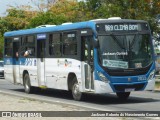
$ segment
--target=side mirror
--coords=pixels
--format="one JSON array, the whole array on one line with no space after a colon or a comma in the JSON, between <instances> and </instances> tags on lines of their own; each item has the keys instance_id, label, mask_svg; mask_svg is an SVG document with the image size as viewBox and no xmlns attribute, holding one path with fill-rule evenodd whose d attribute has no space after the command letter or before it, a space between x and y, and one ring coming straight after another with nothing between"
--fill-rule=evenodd
<instances>
[{"instance_id":1,"label":"side mirror","mask_svg":"<svg viewBox=\"0 0 160 120\"><path fill-rule=\"evenodd\" d=\"M98 39L94 39L93 42L95 48L99 47L99 43Z\"/></svg>"}]
</instances>

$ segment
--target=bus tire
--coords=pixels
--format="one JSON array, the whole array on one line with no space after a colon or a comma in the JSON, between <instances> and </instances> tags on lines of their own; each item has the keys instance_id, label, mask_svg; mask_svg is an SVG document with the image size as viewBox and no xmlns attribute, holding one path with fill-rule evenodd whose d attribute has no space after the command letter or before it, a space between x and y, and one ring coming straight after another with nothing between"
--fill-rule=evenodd
<instances>
[{"instance_id":1,"label":"bus tire","mask_svg":"<svg viewBox=\"0 0 160 120\"><path fill-rule=\"evenodd\" d=\"M76 77L73 78L72 89L72 95L74 99L74 100L78 101L82 100L82 96L83 96L82 92L79 91L79 85L77 81Z\"/></svg>"},{"instance_id":2,"label":"bus tire","mask_svg":"<svg viewBox=\"0 0 160 120\"><path fill-rule=\"evenodd\" d=\"M33 91L34 87L31 86L29 74L27 72L24 76L24 86L25 92L29 94L32 93L33 93L34 89Z\"/></svg>"},{"instance_id":3,"label":"bus tire","mask_svg":"<svg viewBox=\"0 0 160 120\"><path fill-rule=\"evenodd\" d=\"M130 94L130 92L118 92L116 93L119 99L122 100L127 100Z\"/></svg>"}]
</instances>

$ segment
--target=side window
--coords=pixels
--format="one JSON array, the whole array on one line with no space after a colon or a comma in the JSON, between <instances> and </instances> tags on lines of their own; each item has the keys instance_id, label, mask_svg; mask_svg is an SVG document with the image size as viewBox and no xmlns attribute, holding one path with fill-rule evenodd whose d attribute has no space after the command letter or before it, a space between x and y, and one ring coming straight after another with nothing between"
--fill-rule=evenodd
<instances>
[{"instance_id":1,"label":"side window","mask_svg":"<svg viewBox=\"0 0 160 120\"><path fill-rule=\"evenodd\" d=\"M12 44L12 38L6 38L5 41L5 48L4 55L7 57L11 57L12 55L12 47L13 49Z\"/></svg>"},{"instance_id":2,"label":"side window","mask_svg":"<svg viewBox=\"0 0 160 120\"><path fill-rule=\"evenodd\" d=\"M61 34L60 33L56 33L54 34L50 34L49 37L49 55L61 56L61 45L62 47L61 38Z\"/></svg>"},{"instance_id":3,"label":"side window","mask_svg":"<svg viewBox=\"0 0 160 120\"><path fill-rule=\"evenodd\" d=\"M18 61L19 53L20 43L21 37L13 37L13 58L16 58L16 61Z\"/></svg>"},{"instance_id":4,"label":"side window","mask_svg":"<svg viewBox=\"0 0 160 120\"><path fill-rule=\"evenodd\" d=\"M82 37L81 38L82 42L82 46L81 51L82 52L81 57L82 61L88 61L88 63L93 63L93 49L92 36L84 36Z\"/></svg>"},{"instance_id":5,"label":"side window","mask_svg":"<svg viewBox=\"0 0 160 120\"><path fill-rule=\"evenodd\" d=\"M21 51L21 55L22 57L27 50L29 54L28 56L30 57L34 57L35 55L35 37L33 36L27 36L23 37L23 38L21 50L22 52Z\"/></svg>"},{"instance_id":6,"label":"side window","mask_svg":"<svg viewBox=\"0 0 160 120\"><path fill-rule=\"evenodd\" d=\"M26 42L29 46L30 45L35 43L34 36L27 36L26 38Z\"/></svg>"},{"instance_id":7,"label":"side window","mask_svg":"<svg viewBox=\"0 0 160 120\"><path fill-rule=\"evenodd\" d=\"M77 41L76 37L77 39L76 32L67 32L69 33L64 33L63 36L63 54L66 55L77 55Z\"/></svg>"}]
</instances>

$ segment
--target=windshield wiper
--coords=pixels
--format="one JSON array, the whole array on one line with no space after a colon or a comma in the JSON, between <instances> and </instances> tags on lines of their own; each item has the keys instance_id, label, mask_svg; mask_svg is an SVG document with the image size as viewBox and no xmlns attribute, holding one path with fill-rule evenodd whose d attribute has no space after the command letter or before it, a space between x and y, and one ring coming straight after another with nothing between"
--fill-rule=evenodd
<instances>
[{"instance_id":1,"label":"windshield wiper","mask_svg":"<svg viewBox=\"0 0 160 120\"><path fill-rule=\"evenodd\" d=\"M137 34L139 33L135 34L135 35L130 45L130 42L129 44L129 50L132 48L136 40Z\"/></svg>"},{"instance_id":2,"label":"windshield wiper","mask_svg":"<svg viewBox=\"0 0 160 120\"><path fill-rule=\"evenodd\" d=\"M110 35L119 46L120 48L125 49L125 47L119 42L119 38L118 40L117 38L114 34L110 34Z\"/></svg>"}]
</instances>

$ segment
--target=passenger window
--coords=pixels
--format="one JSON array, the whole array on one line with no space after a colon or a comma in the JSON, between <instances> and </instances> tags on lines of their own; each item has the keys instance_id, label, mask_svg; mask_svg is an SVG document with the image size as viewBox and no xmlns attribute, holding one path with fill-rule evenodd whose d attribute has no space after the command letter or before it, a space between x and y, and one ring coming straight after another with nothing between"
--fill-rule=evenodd
<instances>
[{"instance_id":1,"label":"passenger window","mask_svg":"<svg viewBox=\"0 0 160 120\"><path fill-rule=\"evenodd\" d=\"M72 32L68 33L64 33L63 38L63 54L66 55L77 55L77 45L76 32Z\"/></svg>"},{"instance_id":2,"label":"passenger window","mask_svg":"<svg viewBox=\"0 0 160 120\"><path fill-rule=\"evenodd\" d=\"M24 54L27 50L28 52L29 53L27 57L34 57L35 55L35 38L32 34L32 37L31 35L29 36L23 37L22 42L23 43L20 49L21 50L20 55L23 56L24 56Z\"/></svg>"},{"instance_id":3,"label":"passenger window","mask_svg":"<svg viewBox=\"0 0 160 120\"><path fill-rule=\"evenodd\" d=\"M61 45L62 47L61 38L61 34L60 33L56 33L54 34L50 34L49 39L49 55L61 56Z\"/></svg>"},{"instance_id":4,"label":"passenger window","mask_svg":"<svg viewBox=\"0 0 160 120\"><path fill-rule=\"evenodd\" d=\"M7 57L11 57L12 55L12 47L13 49L12 44L12 38L9 38L5 39L5 56Z\"/></svg>"}]
</instances>

